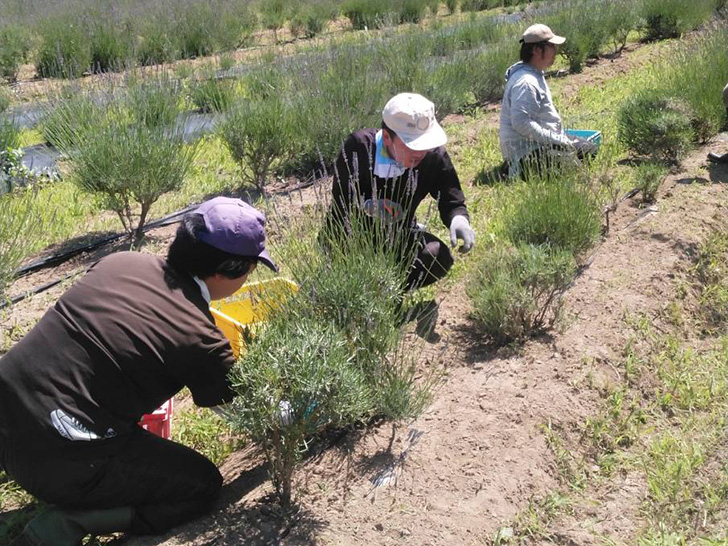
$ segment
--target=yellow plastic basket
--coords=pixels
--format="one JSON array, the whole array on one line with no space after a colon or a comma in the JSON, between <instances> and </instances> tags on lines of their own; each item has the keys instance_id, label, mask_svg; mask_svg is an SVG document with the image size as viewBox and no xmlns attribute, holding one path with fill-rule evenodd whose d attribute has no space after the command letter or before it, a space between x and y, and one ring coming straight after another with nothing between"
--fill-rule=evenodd
<instances>
[{"instance_id":1,"label":"yellow plastic basket","mask_svg":"<svg viewBox=\"0 0 728 546\"><path fill-rule=\"evenodd\" d=\"M246 284L231 297L211 303L210 310L217 325L230 342L234 355L238 356L253 334L256 326L265 321L271 312L280 308L286 299L297 292L298 286L292 281L282 278L275 278L268 280Z\"/></svg>"}]
</instances>

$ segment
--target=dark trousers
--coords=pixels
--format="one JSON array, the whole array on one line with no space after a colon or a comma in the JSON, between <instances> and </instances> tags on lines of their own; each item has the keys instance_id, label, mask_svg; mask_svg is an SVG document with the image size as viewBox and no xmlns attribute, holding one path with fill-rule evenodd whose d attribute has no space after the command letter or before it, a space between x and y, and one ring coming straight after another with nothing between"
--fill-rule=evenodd
<instances>
[{"instance_id":1,"label":"dark trousers","mask_svg":"<svg viewBox=\"0 0 728 546\"><path fill-rule=\"evenodd\" d=\"M44 502L68 509L100 509L131 506L135 511L130 531L134 534L158 534L209 511L219 494L222 484L222 477L214 464L196 451L156 436L139 428L127 441L123 442L115 453L102 457L62 456L30 453L20 448L6 445L0 448L0 464L19 485Z\"/></svg>"},{"instance_id":2,"label":"dark trousers","mask_svg":"<svg viewBox=\"0 0 728 546\"><path fill-rule=\"evenodd\" d=\"M451 252L445 243L435 236L424 231L417 234L415 241L417 246L415 252L415 258L410 270L406 283L406 289L414 289L423 287L432 284L445 276L452 266L454 261Z\"/></svg>"}]
</instances>

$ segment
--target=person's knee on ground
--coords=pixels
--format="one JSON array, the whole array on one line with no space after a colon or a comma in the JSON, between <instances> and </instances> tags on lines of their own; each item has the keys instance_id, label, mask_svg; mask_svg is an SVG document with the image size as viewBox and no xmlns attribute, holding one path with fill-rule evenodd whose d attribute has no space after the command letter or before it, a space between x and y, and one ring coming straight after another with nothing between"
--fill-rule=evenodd
<instances>
[{"instance_id":1,"label":"person's knee on ground","mask_svg":"<svg viewBox=\"0 0 728 546\"><path fill-rule=\"evenodd\" d=\"M407 289L415 289L427 286L436 282L445 276L451 268L454 262L453 256L445 243L432 235L426 234L425 239L415 258L415 260L408 277L406 285Z\"/></svg>"},{"instance_id":2,"label":"person's knee on ground","mask_svg":"<svg viewBox=\"0 0 728 546\"><path fill-rule=\"evenodd\" d=\"M194 469L187 474L184 486L185 491L184 495L176 495L166 500L156 499L154 503L135 506L134 516L129 530L132 535L156 535L161 534L179 525L209 513L214 507L221 493L223 478L216 466L206 458L200 456L208 465L196 464Z\"/></svg>"},{"instance_id":3,"label":"person's knee on ground","mask_svg":"<svg viewBox=\"0 0 728 546\"><path fill-rule=\"evenodd\" d=\"M12 545L49 546L79 546L84 538L90 535L97 536L130 530L134 511L131 507L121 507L96 510L70 510L54 507L42 513L29 522L20 538Z\"/></svg>"}]
</instances>

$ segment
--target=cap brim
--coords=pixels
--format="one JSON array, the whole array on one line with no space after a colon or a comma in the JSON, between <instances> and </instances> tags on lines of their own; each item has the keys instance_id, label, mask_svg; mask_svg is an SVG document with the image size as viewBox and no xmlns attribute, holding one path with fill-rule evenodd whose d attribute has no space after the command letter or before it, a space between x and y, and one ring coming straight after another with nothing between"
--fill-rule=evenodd
<instances>
[{"instance_id":1,"label":"cap brim","mask_svg":"<svg viewBox=\"0 0 728 546\"><path fill-rule=\"evenodd\" d=\"M564 43L565 43L566 39L565 37L555 35L550 39L547 41L555 45L560 45Z\"/></svg>"},{"instance_id":2,"label":"cap brim","mask_svg":"<svg viewBox=\"0 0 728 546\"><path fill-rule=\"evenodd\" d=\"M402 133L396 133L408 148L414 151L421 151L430 150L445 145L447 142L447 137L441 126L437 122L428 129L426 133L417 135L410 135Z\"/></svg>"},{"instance_id":3,"label":"cap brim","mask_svg":"<svg viewBox=\"0 0 728 546\"><path fill-rule=\"evenodd\" d=\"M278 272L279 270L278 266L275 264L268 254L266 250L263 250L257 257L258 260L266 266L275 272Z\"/></svg>"}]
</instances>

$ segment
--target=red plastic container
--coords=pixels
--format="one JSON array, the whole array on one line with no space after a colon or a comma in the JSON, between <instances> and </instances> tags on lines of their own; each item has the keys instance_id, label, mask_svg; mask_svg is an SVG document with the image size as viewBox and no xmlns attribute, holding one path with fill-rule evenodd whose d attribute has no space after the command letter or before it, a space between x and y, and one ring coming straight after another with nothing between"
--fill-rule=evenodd
<instances>
[{"instance_id":1,"label":"red plastic container","mask_svg":"<svg viewBox=\"0 0 728 546\"><path fill-rule=\"evenodd\" d=\"M146 430L156 435L169 440L171 436L171 426L173 410L173 399L170 399L152 413L143 415L139 425Z\"/></svg>"}]
</instances>

